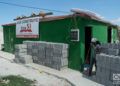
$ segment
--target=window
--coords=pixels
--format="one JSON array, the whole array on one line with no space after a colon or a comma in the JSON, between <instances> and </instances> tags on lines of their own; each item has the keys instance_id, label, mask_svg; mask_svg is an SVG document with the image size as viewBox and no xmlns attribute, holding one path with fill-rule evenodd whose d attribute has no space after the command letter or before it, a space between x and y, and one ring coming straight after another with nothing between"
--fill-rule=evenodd
<instances>
[{"instance_id":1,"label":"window","mask_svg":"<svg viewBox=\"0 0 120 86\"><path fill-rule=\"evenodd\" d=\"M79 29L72 29L71 32L71 41L79 41Z\"/></svg>"}]
</instances>

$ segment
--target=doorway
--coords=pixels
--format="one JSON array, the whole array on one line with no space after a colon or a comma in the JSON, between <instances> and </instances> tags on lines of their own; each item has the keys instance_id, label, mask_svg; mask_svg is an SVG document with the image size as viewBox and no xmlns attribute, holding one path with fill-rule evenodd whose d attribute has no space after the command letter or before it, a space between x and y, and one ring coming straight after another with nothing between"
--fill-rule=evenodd
<instances>
[{"instance_id":1,"label":"doorway","mask_svg":"<svg viewBox=\"0 0 120 86\"><path fill-rule=\"evenodd\" d=\"M85 28L85 62L88 64L90 64L90 53L91 51L90 47L92 35L92 27L88 26L86 27Z\"/></svg>"},{"instance_id":2,"label":"doorway","mask_svg":"<svg viewBox=\"0 0 120 86\"><path fill-rule=\"evenodd\" d=\"M107 32L107 35L108 43L111 43L112 39L112 29L109 25Z\"/></svg>"}]
</instances>

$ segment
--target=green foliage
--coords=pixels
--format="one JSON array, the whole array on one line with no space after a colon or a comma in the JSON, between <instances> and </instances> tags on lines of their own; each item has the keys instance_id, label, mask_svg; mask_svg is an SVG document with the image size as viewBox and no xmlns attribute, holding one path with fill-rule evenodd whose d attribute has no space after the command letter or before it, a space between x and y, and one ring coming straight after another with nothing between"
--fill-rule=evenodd
<instances>
[{"instance_id":1,"label":"green foliage","mask_svg":"<svg viewBox=\"0 0 120 86\"><path fill-rule=\"evenodd\" d=\"M32 81L28 79L25 79L26 78L20 77L20 76L6 76L6 77L2 77L0 82L0 86L32 86L32 84L35 82ZM3 81L6 81L6 82ZM7 81L8 81L8 82ZM6 82L7 82L7 83Z\"/></svg>"}]
</instances>

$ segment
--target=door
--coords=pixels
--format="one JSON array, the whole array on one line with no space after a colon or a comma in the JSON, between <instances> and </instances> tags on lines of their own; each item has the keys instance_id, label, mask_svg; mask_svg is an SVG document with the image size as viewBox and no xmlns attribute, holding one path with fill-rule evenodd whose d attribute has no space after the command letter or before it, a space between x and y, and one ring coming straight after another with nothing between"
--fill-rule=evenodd
<instances>
[{"instance_id":1,"label":"door","mask_svg":"<svg viewBox=\"0 0 120 86\"><path fill-rule=\"evenodd\" d=\"M6 28L4 31L4 39L5 37L4 41L5 47L5 51L12 53L15 51L13 51L14 47L14 32L12 28Z\"/></svg>"},{"instance_id":2,"label":"door","mask_svg":"<svg viewBox=\"0 0 120 86\"><path fill-rule=\"evenodd\" d=\"M88 26L86 27L85 28L85 63L88 63L89 65L90 61L90 55L91 51L90 47L92 35L92 27Z\"/></svg>"},{"instance_id":3,"label":"door","mask_svg":"<svg viewBox=\"0 0 120 86\"><path fill-rule=\"evenodd\" d=\"M112 39L112 29L109 25L108 29L107 34L108 43L111 43Z\"/></svg>"}]
</instances>

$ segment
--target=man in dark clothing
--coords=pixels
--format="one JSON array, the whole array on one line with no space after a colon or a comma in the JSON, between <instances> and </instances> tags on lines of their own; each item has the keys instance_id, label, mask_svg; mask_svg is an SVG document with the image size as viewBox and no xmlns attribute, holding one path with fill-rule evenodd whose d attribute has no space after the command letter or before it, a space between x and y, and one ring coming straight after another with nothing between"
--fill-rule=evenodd
<instances>
[{"instance_id":1,"label":"man in dark clothing","mask_svg":"<svg viewBox=\"0 0 120 86\"><path fill-rule=\"evenodd\" d=\"M93 66L95 63L95 68L97 71L96 58L96 54L99 54L100 52L100 43L97 39L93 38L91 42L91 49L90 62L90 70L89 74L91 77L92 73Z\"/></svg>"}]
</instances>

